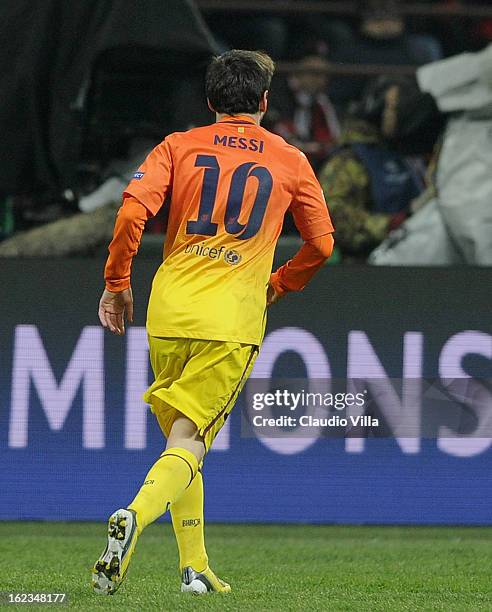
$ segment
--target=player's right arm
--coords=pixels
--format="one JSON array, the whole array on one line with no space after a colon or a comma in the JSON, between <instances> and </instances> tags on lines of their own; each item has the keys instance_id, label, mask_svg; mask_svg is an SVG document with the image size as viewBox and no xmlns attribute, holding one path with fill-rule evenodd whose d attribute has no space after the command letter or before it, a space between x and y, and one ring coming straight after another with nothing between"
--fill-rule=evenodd
<instances>
[{"instance_id":1,"label":"player's right arm","mask_svg":"<svg viewBox=\"0 0 492 612\"><path fill-rule=\"evenodd\" d=\"M106 286L100 300L98 314L102 325L109 328L112 332L120 335L124 334L124 322L125 314L129 321L133 321L133 299L130 280L132 260L138 249L146 221L157 213L172 186L173 165L170 145L167 139L151 152L134 176L124 193L123 205L118 211L112 240L109 246L109 256L106 263L104 276Z\"/></svg>"},{"instance_id":2,"label":"player's right arm","mask_svg":"<svg viewBox=\"0 0 492 612\"><path fill-rule=\"evenodd\" d=\"M267 296L268 305L273 303L286 293L292 291L300 291L323 265L332 253L334 242L332 234L334 230L321 187L309 163L304 155L300 153L300 158L297 191L290 208L297 228L305 243L293 258L271 275L270 284Z\"/></svg>"}]
</instances>

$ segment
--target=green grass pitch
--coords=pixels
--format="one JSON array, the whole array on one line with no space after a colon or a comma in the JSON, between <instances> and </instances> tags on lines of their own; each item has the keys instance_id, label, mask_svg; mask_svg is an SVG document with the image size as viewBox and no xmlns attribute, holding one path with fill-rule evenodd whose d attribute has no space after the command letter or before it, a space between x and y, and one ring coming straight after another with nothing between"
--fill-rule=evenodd
<instances>
[{"instance_id":1,"label":"green grass pitch","mask_svg":"<svg viewBox=\"0 0 492 612\"><path fill-rule=\"evenodd\" d=\"M212 566L220 576L231 583L233 593L227 595L213 594L199 597L180 593L175 540L168 523L150 526L140 539L125 583L114 596L104 597L93 594L89 587L90 567L105 545L105 525L90 523L0 523L0 591L33 592L67 592L70 608L82 610L156 610L173 612L182 610L253 611L393 612L406 611L492 611L492 529L483 528L226 525L209 525L207 529L208 550ZM32 608L9 605L5 609ZM48 606L62 609L68 606Z\"/></svg>"}]
</instances>

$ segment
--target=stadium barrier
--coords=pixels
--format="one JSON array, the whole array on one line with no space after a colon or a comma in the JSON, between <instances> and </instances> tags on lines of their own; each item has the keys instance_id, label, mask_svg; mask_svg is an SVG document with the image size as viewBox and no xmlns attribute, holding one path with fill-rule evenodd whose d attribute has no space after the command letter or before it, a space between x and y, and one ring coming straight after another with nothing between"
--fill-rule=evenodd
<instances>
[{"instance_id":1,"label":"stadium barrier","mask_svg":"<svg viewBox=\"0 0 492 612\"><path fill-rule=\"evenodd\" d=\"M325 268L304 292L288 297L271 309L265 343L252 377L206 460L204 474L207 489L206 514L209 521L420 524L492 524L490 474L492 467L492 404L488 379L492 354L492 323L490 316L492 269L392 269L345 266ZM102 520L116 507L127 504L164 444L157 425L140 397L150 378L144 323L146 299L156 264L138 258L133 267L136 321L124 338L112 336L99 327L96 310L102 285L100 260L2 261L0 271L0 399L1 519ZM367 411L384 423L383 433L367 437L370 426L345 437L325 426L311 425L302 435L283 426L269 428L267 436L244 425L256 415L278 416L279 412L266 412L268 396L291 379L324 392L348 379L374 398ZM429 435L427 416L433 411L439 422ZM331 406L324 415L344 416ZM401 381L413 381L410 392ZM459 386L441 385L446 379Z\"/></svg>"}]
</instances>

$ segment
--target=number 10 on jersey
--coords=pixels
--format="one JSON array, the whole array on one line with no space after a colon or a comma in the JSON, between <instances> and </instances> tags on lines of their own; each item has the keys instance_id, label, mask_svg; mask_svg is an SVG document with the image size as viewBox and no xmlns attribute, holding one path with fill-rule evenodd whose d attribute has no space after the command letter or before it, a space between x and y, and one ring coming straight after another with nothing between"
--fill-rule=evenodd
<instances>
[{"instance_id":1,"label":"number 10 on jersey","mask_svg":"<svg viewBox=\"0 0 492 612\"><path fill-rule=\"evenodd\" d=\"M227 201L224 222L225 230L238 239L245 240L254 237L261 227L273 186L273 178L268 169L253 162L247 162L238 166L232 174ZM216 201L218 184L220 177L220 167L216 156L208 155L198 155L195 161L195 167L204 168L201 198L197 219L188 221L186 230L188 234L196 234L208 236L216 236L218 229L218 224L211 221ZM255 177L258 182L257 192L249 218L246 224L240 224L239 219L244 198L247 181L250 177Z\"/></svg>"}]
</instances>

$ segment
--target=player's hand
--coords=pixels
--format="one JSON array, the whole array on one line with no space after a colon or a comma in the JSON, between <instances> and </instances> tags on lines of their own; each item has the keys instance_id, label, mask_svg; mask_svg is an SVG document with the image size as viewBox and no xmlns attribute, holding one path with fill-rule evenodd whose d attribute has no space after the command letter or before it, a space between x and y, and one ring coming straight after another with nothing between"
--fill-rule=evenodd
<instances>
[{"instance_id":1,"label":"player's hand","mask_svg":"<svg viewBox=\"0 0 492 612\"><path fill-rule=\"evenodd\" d=\"M272 284L268 284L267 295L267 305L268 307L277 302L282 296L276 292Z\"/></svg>"},{"instance_id":2,"label":"player's hand","mask_svg":"<svg viewBox=\"0 0 492 612\"><path fill-rule=\"evenodd\" d=\"M133 322L133 299L131 287L120 292L111 292L105 289L100 299L98 315L101 323L104 327L109 328L111 332L121 335L125 334L125 324L124 326L125 315L129 322Z\"/></svg>"}]
</instances>

